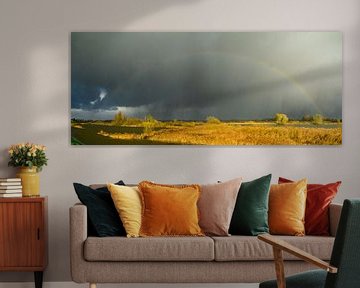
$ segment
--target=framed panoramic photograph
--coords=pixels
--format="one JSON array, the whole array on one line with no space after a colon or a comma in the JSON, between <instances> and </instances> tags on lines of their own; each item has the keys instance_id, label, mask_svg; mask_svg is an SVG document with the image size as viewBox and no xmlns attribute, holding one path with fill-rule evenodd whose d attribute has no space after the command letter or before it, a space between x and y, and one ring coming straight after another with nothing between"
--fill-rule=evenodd
<instances>
[{"instance_id":1,"label":"framed panoramic photograph","mask_svg":"<svg viewBox=\"0 0 360 288\"><path fill-rule=\"evenodd\" d=\"M71 145L78 145L307 145L342 145L342 34L338 32L72 32L71 37Z\"/></svg>"}]
</instances>

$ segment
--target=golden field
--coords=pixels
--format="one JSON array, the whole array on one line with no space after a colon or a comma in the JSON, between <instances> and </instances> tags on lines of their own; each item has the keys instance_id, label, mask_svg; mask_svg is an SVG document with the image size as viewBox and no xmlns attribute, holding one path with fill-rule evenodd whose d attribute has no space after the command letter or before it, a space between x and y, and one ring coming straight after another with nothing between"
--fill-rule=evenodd
<instances>
[{"instance_id":1,"label":"golden field","mask_svg":"<svg viewBox=\"0 0 360 288\"><path fill-rule=\"evenodd\" d=\"M203 122L190 122L180 121L158 122L149 127L144 124L115 126L110 122L95 121L89 122L74 121L71 125L72 144L75 145L227 145L231 146L242 145L340 145L342 142L342 123L326 122L320 125L316 125L305 121L294 121L283 125L279 125L271 121L261 121L225 122L214 124Z\"/></svg>"}]
</instances>

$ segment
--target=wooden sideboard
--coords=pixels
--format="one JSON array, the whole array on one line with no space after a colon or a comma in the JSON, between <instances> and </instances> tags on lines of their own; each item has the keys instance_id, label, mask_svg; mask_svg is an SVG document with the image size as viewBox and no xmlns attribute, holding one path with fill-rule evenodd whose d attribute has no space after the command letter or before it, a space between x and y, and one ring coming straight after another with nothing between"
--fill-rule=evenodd
<instances>
[{"instance_id":1,"label":"wooden sideboard","mask_svg":"<svg viewBox=\"0 0 360 288\"><path fill-rule=\"evenodd\" d=\"M35 282L35 288L42 288L43 272L47 265L47 197L30 197L28 198L0 198L0 271L30 271L34 272Z\"/></svg>"}]
</instances>

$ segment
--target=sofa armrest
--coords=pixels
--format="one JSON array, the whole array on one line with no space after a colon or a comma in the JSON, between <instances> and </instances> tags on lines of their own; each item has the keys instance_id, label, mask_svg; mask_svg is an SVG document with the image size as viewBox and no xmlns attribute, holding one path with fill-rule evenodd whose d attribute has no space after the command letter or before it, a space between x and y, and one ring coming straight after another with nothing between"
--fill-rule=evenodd
<instances>
[{"instance_id":1,"label":"sofa armrest","mask_svg":"<svg viewBox=\"0 0 360 288\"><path fill-rule=\"evenodd\" d=\"M330 230L330 235L334 237L336 236L336 234L340 218L342 208L342 204L339 204L331 203L329 208L329 212Z\"/></svg>"},{"instance_id":2,"label":"sofa armrest","mask_svg":"<svg viewBox=\"0 0 360 288\"><path fill-rule=\"evenodd\" d=\"M87 206L80 204L76 204L69 209L70 217L70 260L71 274L73 281L80 283L85 282L86 276L86 265L85 260L83 254L83 246L84 242L87 238Z\"/></svg>"}]
</instances>

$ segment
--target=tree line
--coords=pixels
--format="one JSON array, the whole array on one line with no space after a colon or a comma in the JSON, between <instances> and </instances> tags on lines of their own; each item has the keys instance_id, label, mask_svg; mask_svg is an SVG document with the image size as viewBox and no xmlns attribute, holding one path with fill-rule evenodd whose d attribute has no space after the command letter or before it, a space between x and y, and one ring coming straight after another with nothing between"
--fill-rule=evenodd
<instances>
[{"instance_id":1,"label":"tree line","mask_svg":"<svg viewBox=\"0 0 360 288\"><path fill-rule=\"evenodd\" d=\"M112 121L113 126L134 125L142 125L152 127L161 122L157 120L150 114L147 114L144 119L133 117L127 117L123 111L117 112ZM316 114L312 115L304 115L301 120L302 121L310 122L316 125L320 125L324 123L324 121L328 121L341 123L341 119L329 119L320 114ZM286 114L282 113L276 113L273 120L276 124L282 125L287 124L290 120ZM220 119L211 115L206 117L205 122L211 124L218 124L223 122ZM177 122L177 119L172 121Z\"/></svg>"}]
</instances>

